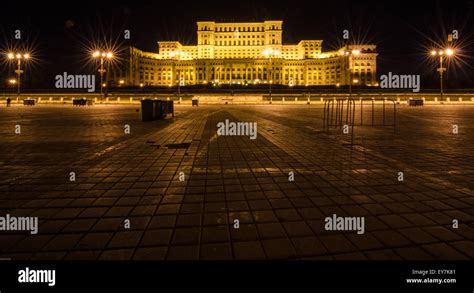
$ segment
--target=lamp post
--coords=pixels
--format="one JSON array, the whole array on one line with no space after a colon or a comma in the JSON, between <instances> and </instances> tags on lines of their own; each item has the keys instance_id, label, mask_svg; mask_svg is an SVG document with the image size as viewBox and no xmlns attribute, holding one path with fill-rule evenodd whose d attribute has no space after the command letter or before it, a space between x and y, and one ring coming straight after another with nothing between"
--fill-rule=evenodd
<instances>
[{"instance_id":1,"label":"lamp post","mask_svg":"<svg viewBox=\"0 0 474 293\"><path fill-rule=\"evenodd\" d=\"M101 100L103 97L103 92L104 82L103 84L104 75L106 72L105 68L104 70L104 65L105 61L109 61L113 59L114 56L112 52L108 51L96 51L92 54L93 58L98 59L100 63L98 73L99 71L100 77L100 86Z\"/></svg>"},{"instance_id":2,"label":"lamp post","mask_svg":"<svg viewBox=\"0 0 474 293\"><path fill-rule=\"evenodd\" d=\"M278 57L280 54L280 52L271 48L270 48L263 50L262 54L267 58L269 59L269 73L270 77L268 83L269 81L269 88L270 104L272 101L272 93L273 73L273 67L272 58Z\"/></svg>"},{"instance_id":3,"label":"lamp post","mask_svg":"<svg viewBox=\"0 0 474 293\"><path fill-rule=\"evenodd\" d=\"M439 57L439 68L437 68L438 73L439 71L440 81L440 103L443 104L443 96L444 92L443 85L443 72L447 69L443 67L444 59L444 58L453 56L454 54L454 50L450 48L446 48L448 49L440 50L432 50L430 54L434 57Z\"/></svg>"},{"instance_id":4,"label":"lamp post","mask_svg":"<svg viewBox=\"0 0 474 293\"><path fill-rule=\"evenodd\" d=\"M175 52L171 52L170 55L172 57L176 57L177 61L177 68L178 82L178 100L180 97L180 91L181 81L181 76L179 68L179 65L181 58L184 54L184 52L180 51L173 51Z\"/></svg>"},{"instance_id":5,"label":"lamp post","mask_svg":"<svg viewBox=\"0 0 474 293\"><path fill-rule=\"evenodd\" d=\"M16 59L17 63L17 68L15 71L16 75L17 73L17 78L16 82L14 82L10 81L11 84L17 84L17 97L18 99L21 93L21 74L25 72L21 69L22 60L26 61L30 59L30 55L27 53L21 54L23 53L13 53L11 52L7 54L8 60L12 61Z\"/></svg>"},{"instance_id":6,"label":"lamp post","mask_svg":"<svg viewBox=\"0 0 474 293\"><path fill-rule=\"evenodd\" d=\"M344 50L340 51L340 56L347 57L348 62L349 78L349 98L353 97L352 96L352 84L353 82L358 83L358 80L353 80L351 63L353 56L357 56L361 54L360 50L355 49L353 50Z\"/></svg>"}]
</instances>

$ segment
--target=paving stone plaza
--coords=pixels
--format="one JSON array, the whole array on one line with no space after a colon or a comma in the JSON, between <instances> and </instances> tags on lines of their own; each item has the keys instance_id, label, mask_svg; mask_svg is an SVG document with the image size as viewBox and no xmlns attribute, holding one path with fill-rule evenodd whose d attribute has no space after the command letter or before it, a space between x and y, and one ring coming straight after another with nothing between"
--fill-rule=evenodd
<instances>
[{"instance_id":1,"label":"paving stone plaza","mask_svg":"<svg viewBox=\"0 0 474 293\"><path fill-rule=\"evenodd\" d=\"M34 235L24 231L0 231L0 258L18 260L230 260L259 259L360 260L474 260L474 105L431 105L420 107L398 106L396 131L391 127L354 127L354 145L348 145L348 135L335 131L323 132L323 105L225 105L175 106L175 118L142 123L138 105L99 105L88 107L65 105L14 106L9 108L0 105L0 215L39 217L39 231ZM246 136L217 136L216 124L225 120L257 123L257 139ZM354 231L329 231L325 229L325 218L334 216L365 218L365 233L358 234ZM129 125L130 133L124 131Z\"/></svg>"}]
</instances>

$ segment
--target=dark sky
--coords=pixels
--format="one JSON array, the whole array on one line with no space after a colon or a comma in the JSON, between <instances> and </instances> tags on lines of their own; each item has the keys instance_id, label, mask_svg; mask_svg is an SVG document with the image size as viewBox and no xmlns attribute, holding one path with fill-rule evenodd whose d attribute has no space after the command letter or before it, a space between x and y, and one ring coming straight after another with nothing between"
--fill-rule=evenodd
<instances>
[{"instance_id":1,"label":"dark sky","mask_svg":"<svg viewBox=\"0 0 474 293\"><path fill-rule=\"evenodd\" d=\"M156 51L156 40L178 40L185 44L194 44L196 40L196 20L232 21L261 21L271 19L282 19L284 23L284 43L296 43L301 39L323 39L323 50L336 49L341 42L342 31L347 28L357 42L375 43L378 47L378 75L390 72L402 74L421 74L422 87L438 86L434 68L435 64L427 54L436 42L444 42L448 32L456 29L459 33L459 39L456 44L458 56L450 65L448 71L448 82L450 87L474 88L474 0L448 1L391 0L367 1L362 0L304 1L186 1L78 1L30 1L26 2L10 1L3 2L0 14L0 46L3 52L13 47L31 47L36 61L27 67L26 84L32 87L43 88L54 87L54 76L63 72L76 73L93 72L95 68L87 64L88 53L85 49L93 39L97 43L109 42L123 46L132 45L145 50ZM12 76L12 69L4 64L1 68L1 87L5 86L5 80ZM125 29L131 30L131 39L125 42L122 37ZM18 28L22 33L22 41L14 40L14 32Z\"/></svg>"}]
</instances>

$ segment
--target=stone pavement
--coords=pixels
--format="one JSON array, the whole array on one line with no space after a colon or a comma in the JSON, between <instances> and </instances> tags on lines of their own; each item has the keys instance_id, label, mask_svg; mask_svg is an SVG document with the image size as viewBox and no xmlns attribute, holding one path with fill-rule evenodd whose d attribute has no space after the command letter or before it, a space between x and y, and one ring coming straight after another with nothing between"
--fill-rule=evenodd
<instances>
[{"instance_id":1,"label":"stone pavement","mask_svg":"<svg viewBox=\"0 0 474 293\"><path fill-rule=\"evenodd\" d=\"M355 127L354 147L347 146L348 136L333 130L330 134L322 132L323 106L308 105L222 106L177 106L175 118L146 123L140 121L136 105L82 107L41 105L34 107L0 107L0 215L39 217L39 233L0 231L0 257L15 259L84 260L268 259L332 259L341 260L430 259L451 260L474 259L474 106L426 106L422 108L399 107L396 134L391 127ZM257 122L259 136L254 141L245 136L216 136L216 124L225 120ZM333 215L349 217L365 217L365 233L360 235L353 231L326 231L324 219ZM459 134L452 134L452 124L459 125ZM21 134L14 134L16 124L21 125ZM130 125L131 134L124 134L125 124ZM289 181L289 172L294 172L294 181ZM453 220L458 220L459 228L453 228ZM239 220L239 229L234 228L234 220ZM71 172L75 172L75 181L70 181ZM399 181L399 172L403 172L403 181Z\"/></svg>"}]
</instances>

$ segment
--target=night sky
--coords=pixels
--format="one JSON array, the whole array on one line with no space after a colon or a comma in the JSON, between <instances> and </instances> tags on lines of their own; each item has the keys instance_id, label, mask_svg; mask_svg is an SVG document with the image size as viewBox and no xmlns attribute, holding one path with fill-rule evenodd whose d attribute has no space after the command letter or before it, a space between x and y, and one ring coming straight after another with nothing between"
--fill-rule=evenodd
<instances>
[{"instance_id":1,"label":"night sky","mask_svg":"<svg viewBox=\"0 0 474 293\"><path fill-rule=\"evenodd\" d=\"M342 30L349 29L356 42L373 43L378 46L378 75L390 72L402 74L421 74L422 88L436 87L438 83L434 62L428 54L435 42L444 43L448 33L455 29L459 31L459 39L456 43L458 58L448 68L448 86L452 88L474 88L474 1L345 1L341 0L329 1L161 1L42 1L28 2L8 1L2 4L0 15L0 47L4 53L11 48L27 47L33 50L34 62L27 67L26 85L31 88L53 88L54 76L63 73L94 73L94 68L88 61L89 53L86 49L93 39L96 43L107 42L121 47L132 45L144 50L156 51L158 40L178 40L185 44L196 44L196 20L230 21L237 22L282 19L284 23L283 44L293 44L302 39L323 39L323 50L337 49L342 40ZM0 68L1 88L6 85L6 80L13 75L11 66L4 64ZM14 32L17 28L22 31L22 41L14 40ZM123 40L123 32L126 28L131 31L131 40Z\"/></svg>"}]
</instances>

